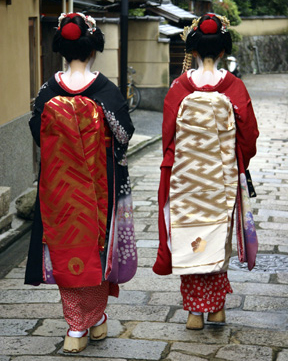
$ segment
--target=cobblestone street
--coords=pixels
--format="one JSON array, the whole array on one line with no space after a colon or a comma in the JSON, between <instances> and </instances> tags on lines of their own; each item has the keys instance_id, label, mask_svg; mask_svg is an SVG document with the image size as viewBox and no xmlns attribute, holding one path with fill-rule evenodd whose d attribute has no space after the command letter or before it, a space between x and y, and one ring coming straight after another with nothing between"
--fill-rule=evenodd
<instances>
[{"instance_id":1,"label":"cobblestone street","mask_svg":"<svg viewBox=\"0 0 288 361\"><path fill-rule=\"evenodd\" d=\"M133 190L134 212L138 253L138 272L130 282L122 285L119 299L110 298L108 308L108 339L98 342L90 342L86 350L76 355L63 355L62 348L67 325L63 318L59 292L56 286L46 285L36 287L23 285L25 260L16 267L0 281L0 361L80 361L95 360L109 361L155 360L176 361L288 361L288 132L288 74L247 76L243 79L251 96L260 132L257 155L251 162L249 168L258 197L251 199L258 231L259 251L256 268L251 273L237 261L235 238L233 242L233 254L228 274L234 294L227 294L226 311L226 326L218 326L207 323L202 331L192 331L185 328L188 313L182 310L180 288L180 278L174 275L162 277L151 272L156 257L158 242L157 220L158 216L157 195L162 155L160 139L130 157L130 173ZM150 118L149 126L154 127Z\"/></svg>"}]
</instances>

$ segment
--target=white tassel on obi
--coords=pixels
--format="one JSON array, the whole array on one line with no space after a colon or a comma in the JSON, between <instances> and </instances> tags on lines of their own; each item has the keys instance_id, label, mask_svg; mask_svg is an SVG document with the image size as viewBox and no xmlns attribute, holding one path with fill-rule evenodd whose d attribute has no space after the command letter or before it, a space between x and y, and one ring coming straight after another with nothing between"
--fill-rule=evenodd
<instances>
[{"instance_id":1,"label":"white tassel on obi","mask_svg":"<svg viewBox=\"0 0 288 361\"><path fill-rule=\"evenodd\" d=\"M175 159L172 171L170 189L171 237L172 251L172 266L174 274L193 274L219 272L227 270L231 249L232 227L232 215L236 199L238 172L235 151L235 120L232 105L226 96L217 92L194 92L186 97L182 102L178 113L176 125L176 144Z\"/></svg>"}]
</instances>

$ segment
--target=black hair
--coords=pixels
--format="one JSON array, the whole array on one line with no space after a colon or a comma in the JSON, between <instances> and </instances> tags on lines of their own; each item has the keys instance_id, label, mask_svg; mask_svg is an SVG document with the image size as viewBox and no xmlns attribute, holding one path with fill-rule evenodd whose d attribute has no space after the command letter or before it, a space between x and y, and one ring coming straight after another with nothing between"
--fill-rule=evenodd
<instances>
[{"instance_id":1,"label":"black hair","mask_svg":"<svg viewBox=\"0 0 288 361\"><path fill-rule=\"evenodd\" d=\"M220 20L217 16L211 15L205 15L201 17L201 18L196 29L191 31L188 35L186 41L186 53L197 51L202 59L207 58L217 59L221 52L224 50L226 54L231 54L232 48L232 41L230 33L226 30L222 31L222 24ZM201 31L200 27L203 22L208 19L212 19L217 24L217 29L215 33L205 33Z\"/></svg>"},{"instance_id":2,"label":"black hair","mask_svg":"<svg viewBox=\"0 0 288 361\"><path fill-rule=\"evenodd\" d=\"M73 60L79 60L83 62L88 59L91 54L93 50L102 52L104 48L104 35L98 26L93 33L88 32L88 27L84 20L81 16L77 15L72 18L67 17L62 20L60 27L60 29L58 28L55 34L53 39L52 48L54 52L59 52L67 61L69 63ZM75 40L71 40L64 38L61 34L62 28L69 23L73 23L77 25L81 31L81 34L79 38Z\"/></svg>"}]
</instances>

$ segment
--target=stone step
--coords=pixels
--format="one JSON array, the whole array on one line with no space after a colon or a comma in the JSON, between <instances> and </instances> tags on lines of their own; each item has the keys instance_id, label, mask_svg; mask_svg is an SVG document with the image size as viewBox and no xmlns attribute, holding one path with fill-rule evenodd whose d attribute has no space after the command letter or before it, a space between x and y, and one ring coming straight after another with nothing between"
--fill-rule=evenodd
<instances>
[{"instance_id":1,"label":"stone step","mask_svg":"<svg viewBox=\"0 0 288 361\"><path fill-rule=\"evenodd\" d=\"M6 215L9 211L11 194L11 190L10 187L8 187L0 186L0 218Z\"/></svg>"}]
</instances>

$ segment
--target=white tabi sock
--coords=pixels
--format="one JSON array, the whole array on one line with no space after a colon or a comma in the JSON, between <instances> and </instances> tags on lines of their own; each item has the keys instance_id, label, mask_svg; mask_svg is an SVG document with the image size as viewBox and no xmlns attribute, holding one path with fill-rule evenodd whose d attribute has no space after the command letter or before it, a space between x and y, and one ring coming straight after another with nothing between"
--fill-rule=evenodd
<instances>
[{"instance_id":1,"label":"white tabi sock","mask_svg":"<svg viewBox=\"0 0 288 361\"><path fill-rule=\"evenodd\" d=\"M93 326L99 326L104 323L107 318L108 318L108 314L107 313L105 318L105 312L102 316L102 318Z\"/></svg>"},{"instance_id":2,"label":"white tabi sock","mask_svg":"<svg viewBox=\"0 0 288 361\"><path fill-rule=\"evenodd\" d=\"M202 315L202 312L189 312L192 314L198 316Z\"/></svg>"},{"instance_id":3,"label":"white tabi sock","mask_svg":"<svg viewBox=\"0 0 288 361\"><path fill-rule=\"evenodd\" d=\"M80 331L73 331L69 330L68 332L68 336L77 338L81 338L86 332L88 330Z\"/></svg>"}]
</instances>

